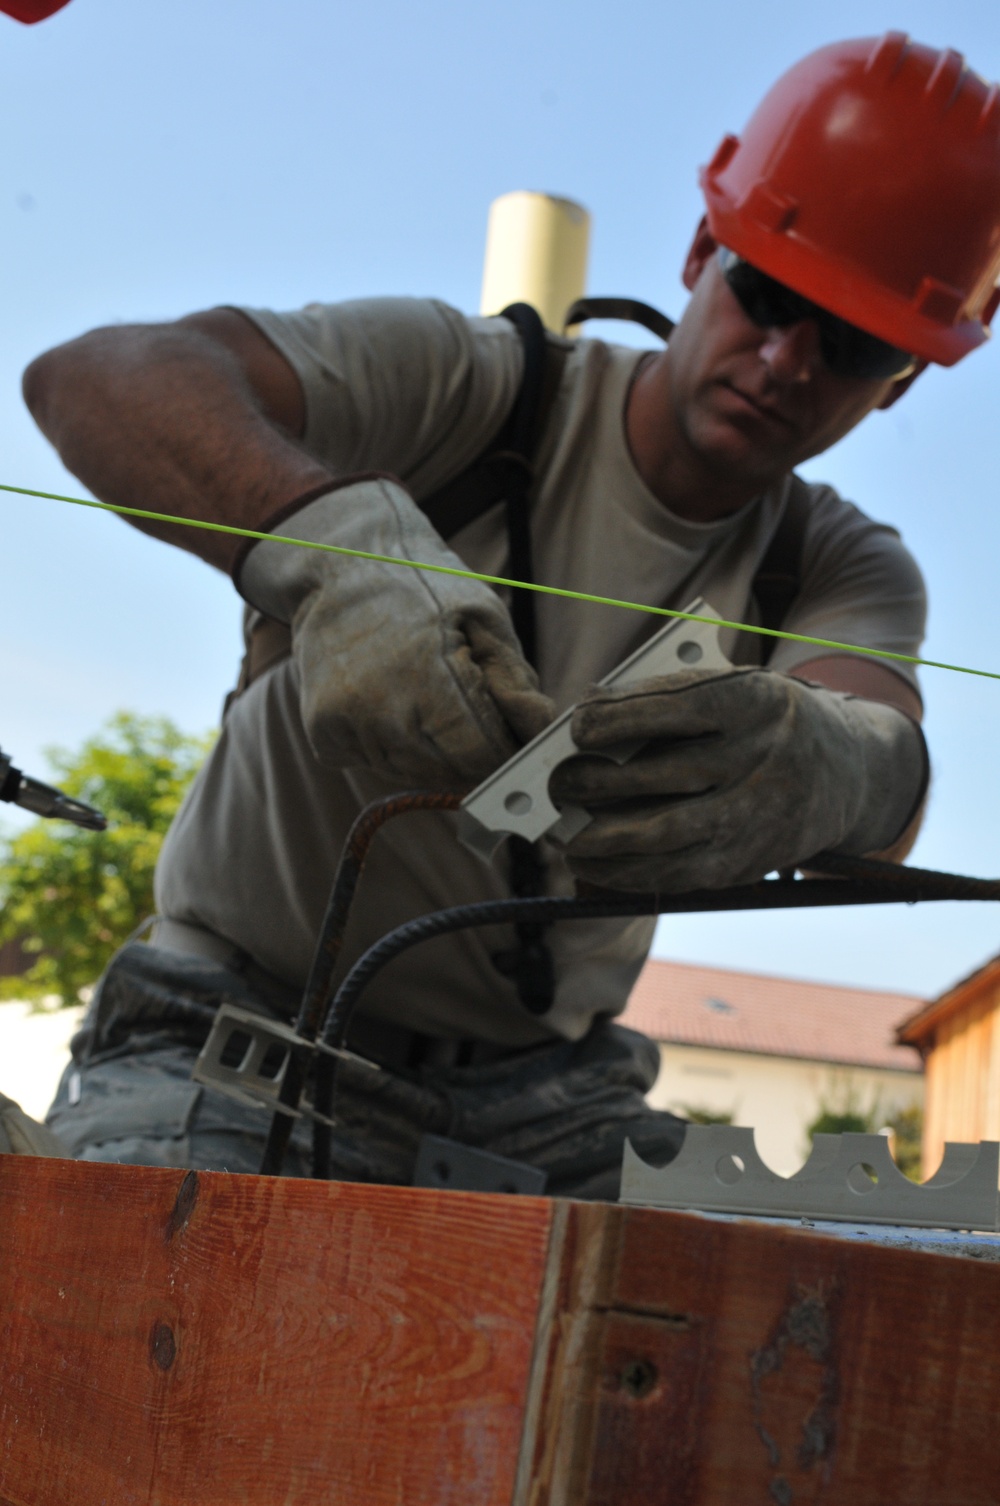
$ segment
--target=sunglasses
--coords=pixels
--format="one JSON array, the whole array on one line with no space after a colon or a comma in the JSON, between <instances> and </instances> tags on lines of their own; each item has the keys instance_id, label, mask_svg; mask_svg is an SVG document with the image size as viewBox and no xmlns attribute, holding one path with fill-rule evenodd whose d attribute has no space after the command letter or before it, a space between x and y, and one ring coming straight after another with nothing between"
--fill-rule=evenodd
<instances>
[{"instance_id":1,"label":"sunglasses","mask_svg":"<svg viewBox=\"0 0 1000 1506\"><path fill-rule=\"evenodd\" d=\"M719 263L724 280L749 319L760 328L785 328L804 320L812 320L818 326L821 354L826 367L837 376L889 380L897 380L912 373L919 363L916 358L838 317L755 268L729 249L719 246Z\"/></svg>"}]
</instances>

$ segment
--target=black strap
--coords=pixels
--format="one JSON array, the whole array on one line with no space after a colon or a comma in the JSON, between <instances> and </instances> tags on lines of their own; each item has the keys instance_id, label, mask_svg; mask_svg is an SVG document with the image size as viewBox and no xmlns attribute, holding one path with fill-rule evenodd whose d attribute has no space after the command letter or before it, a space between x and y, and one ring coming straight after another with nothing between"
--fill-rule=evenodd
<instances>
[{"instance_id":1,"label":"black strap","mask_svg":"<svg viewBox=\"0 0 1000 1506\"><path fill-rule=\"evenodd\" d=\"M500 314L516 327L523 347L523 372L519 391L506 422L486 452L459 475L419 505L441 537L448 538L498 504L504 503L508 545L508 573L514 580L534 581L531 533L531 490L534 479L533 460L557 393L568 351L566 347L549 343L541 317L531 305L520 303L509 306ZM492 960L498 971L511 980L525 1009L537 1016L549 1012L555 999L555 969L551 952L544 939L545 927L537 923L520 923L515 926L516 946L494 953ZM518 899L543 895L545 871L535 846L514 835L508 840L509 884ZM514 589L510 616L527 661L537 668L537 641L534 592Z\"/></svg>"},{"instance_id":2,"label":"black strap","mask_svg":"<svg viewBox=\"0 0 1000 1506\"><path fill-rule=\"evenodd\" d=\"M572 304L566 313L564 327L569 328L590 319L613 319L637 323L667 342L675 327L674 321L650 305L636 299L619 297L581 298Z\"/></svg>"},{"instance_id":3,"label":"black strap","mask_svg":"<svg viewBox=\"0 0 1000 1506\"><path fill-rule=\"evenodd\" d=\"M568 351L564 346L549 344L541 317L532 306L521 302L508 307L500 314L517 328L523 348L523 372L518 394L502 429L475 462L418 505L439 534L446 540L501 502L505 505L510 577L533 582L533 564L530 524L530 494L534 478L533 459L556 397ZM526 658L537 667L537 643L533 592L514 590L510 613Z\"/></svg>"},{"instance_id":4,"label":"black strap","mask_svg":"<svg viewBox=\"0 0 1000 1506\"><path fill-rule=\"evenodd\" d=\"M539 434L541 401L544 384L547 341L544 325L537 311L525 302L508 306L502 315L518 328L524 351L524 367L521 387L512 412L508 452L521 463L515 473L512 469L506 499L506 520L509 548L509 574L514 580L534 581L530 518L530 494L533 478L532 462ZM537 668L537 636L534 592L515 589L512 594L510 614L527 661Z\"/></svg>"},{"instance_id":5,"label":"black strap","mask_svg":"<svg viewBox=\"0 0 1000 1506\"><path fill-rule=\"evenodd\" d=\"M761 626L771 629L780 629L786 619L791 606L801 589L804 543L809 514L809 490L797 476L792 476L784 509L776 531L753 579L751 590L759 611ZM761 662L764 667L769 663L778 640L771 638L761 638Z\"/></svg>"}]
</instances>

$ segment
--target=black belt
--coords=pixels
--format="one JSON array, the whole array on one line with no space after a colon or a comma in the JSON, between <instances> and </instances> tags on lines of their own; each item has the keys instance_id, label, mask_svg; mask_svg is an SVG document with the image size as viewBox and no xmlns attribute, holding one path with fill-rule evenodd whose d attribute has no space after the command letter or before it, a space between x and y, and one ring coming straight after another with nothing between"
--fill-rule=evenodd
<instances>
[{"instance_id":1,"label":"black belt","mask_svg":"<svg viewBox=\"0 0 1000 1506\"><path fill-rule=\"evenodd\" d=\"M488 1065L529 1048L504 1046L469 1038L451 1038L429 1035L370 1016L357 1016L347 1032L347 1045L354 1051L391 1070L414 1070L424 1065L444 1068ZM157 917L149 939L153 947L188 957L203 957L237 973L280 1018L289 1020L292 1003L297 1000L297 991L266 972L234 944L200 926Z\"/></svg>"},{"instance_id":2,"label":"black belt","mask_svg":"<svg viewBox=\"0 0 1000 1506\"><path fill-rule=\"evenodd\" d=\"M391 1070L415 1070L423 1066L443 1068L485 1066L522 1053L533 1048L507 1046L469 1038L450 1038L429 1035L373 1017L360 1016L351 1023L347 1033L347 1045L353 1051Z\"/></svg>"}]
</instances>

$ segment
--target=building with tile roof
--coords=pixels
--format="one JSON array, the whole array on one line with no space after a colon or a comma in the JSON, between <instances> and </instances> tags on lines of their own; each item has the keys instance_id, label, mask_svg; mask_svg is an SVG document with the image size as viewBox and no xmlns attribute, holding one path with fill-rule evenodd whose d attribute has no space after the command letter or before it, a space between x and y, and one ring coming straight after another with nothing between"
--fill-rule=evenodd
<instances>
[{"instance_id":1,"label":"building with tile roof","mask_svg":"<svg viewBox=\"0 0 1000 1506\"><path fill-rule=\"evenodd\" d=\"M754 1126L761 1155L774 1170L787 1176L801 1165L808 1151L807 1127L825 1107L837 1112L859 1111L883 1120L922 1102L923 1081L920 1051L897 1040L896 1027L926 1002L913 996L753 974L653 959L645 964L622 1021L658 1041L663 1065L650 1101L675 1112L731 1116L734 1123Z\"/></svg>"}]
</instances>

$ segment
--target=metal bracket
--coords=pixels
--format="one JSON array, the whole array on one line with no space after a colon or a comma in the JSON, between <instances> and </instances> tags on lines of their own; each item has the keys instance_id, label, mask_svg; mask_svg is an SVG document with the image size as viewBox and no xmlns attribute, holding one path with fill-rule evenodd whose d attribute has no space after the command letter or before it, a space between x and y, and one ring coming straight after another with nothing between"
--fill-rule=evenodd
<instances>
[{"instance_id":1,"label":"metal bracket","mask_svg":"<svg viewBox=\"0 0 1000 1506\"><path fill-rule=\"evenodd\" d=\"M420 1140L412 1184L417 1187L477 1192L540 1195L544 1194L547 1178L545 1171L525 1163L468 1146L446 1137L424 1134Z\"/></svg>"},{"instance_id":2,"label":"metal bracket","mask_svg":"<svg viewBox=\"0 0 1000 1506\"><path fill-rule=\"evenodd\" d=\"M942 1163L935 1175L922 1185L909 1181L893 1162L886 1137L874 1134L815 1135L810 1159L795 1175L785 1178L770 1170L759 1157L751 1127L688 1125L679 1155L662 1169L644 1163L627 1140L624 1149L620 1202L665 1208L711 1212L996 1232L1000 1227L998 1189L1000 1142L947 1143Z\"/></svg>"},{"instance_id":3,"label":"metal bracket","mask_svg":"<svg viewBox=\"0 0 1000 1506\"><path fill-rule=\"evenodd\" d=\"M592 816L580 807L564 807L561 813L548 796L548 782L555 767L579 752L570 732L575 706L571 707L462 801L457 832L463 844L489 860L507 835L519 835L533 842L548 834L566 842L588 825ZM599 682L606 689L686 669L726 670L732 666L718 645L718 628L712 624L678 619L672 620ZM719 614L700 597L683 609L690 614L713 617ZM619 763L627 762L641 744L631 743L605 754Z\"/></svg>"},{"instance_id":4,"label":"metal bracket","mask_svg":"<svg viewBox=\"0 0 1000 1506\"><path fill-rule=\"evenodd\" d=\"M307 1117L331 1125L336 1122L314 1110L304 1099L296 1110L280 1103L280 1092L287 1068L294 1053L310 1057L317 1052L361 1065L376 1073L382 1071L377 1065L352 1052L330 1047L319 1041L309 1041L298 1035L291 1026L236 1006L221 1005L192 1072L192 1080L223 1092L244 1105L285 1113L294 1118Z\"/></svg>"}]
</instances>

